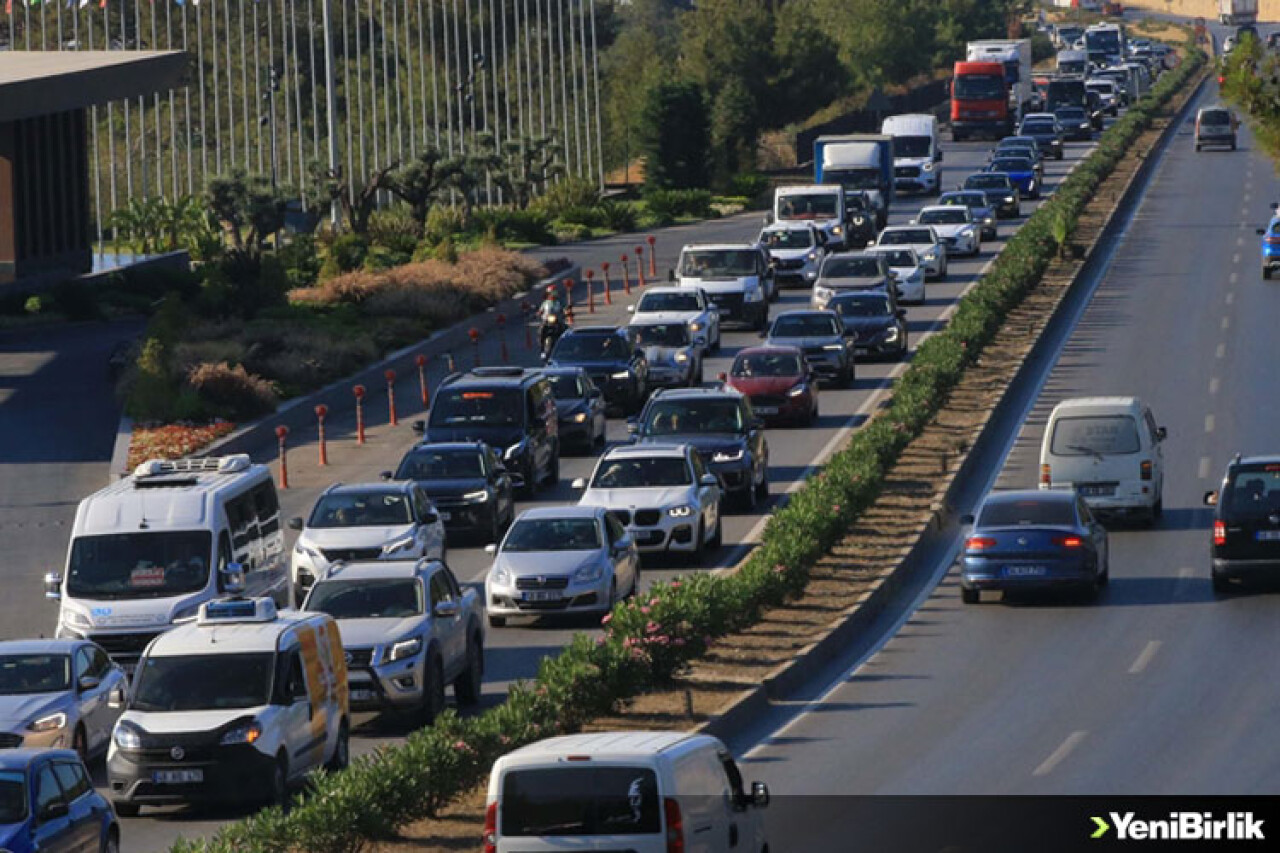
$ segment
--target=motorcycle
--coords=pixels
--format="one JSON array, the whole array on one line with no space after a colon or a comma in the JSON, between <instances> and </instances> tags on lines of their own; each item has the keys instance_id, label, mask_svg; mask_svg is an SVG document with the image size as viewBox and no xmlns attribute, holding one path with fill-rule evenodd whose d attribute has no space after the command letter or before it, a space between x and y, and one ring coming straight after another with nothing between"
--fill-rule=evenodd
<instances>
[{"instance_id":1,"label":"motorcycle","mask_svg":"<svg viewBox=\"0 0 1280 853\"><path fill-rule=\"evenodd\" d=\"M539 332L542 360L547 360L553 348L565 331L565 324L559 316L552 314L544 316L541 322Z\"/></svg>"}]
</instances>

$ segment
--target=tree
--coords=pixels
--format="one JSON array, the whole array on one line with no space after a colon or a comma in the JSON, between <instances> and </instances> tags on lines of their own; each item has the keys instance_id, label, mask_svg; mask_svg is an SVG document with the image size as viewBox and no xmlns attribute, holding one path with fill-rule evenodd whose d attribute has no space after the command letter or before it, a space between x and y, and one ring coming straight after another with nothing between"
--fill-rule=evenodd
<instances>
[{"instance_id":1,"label":"tree","mask_svg":"<svg viewBox=\"0 0 1280 853\"><path fill-rule=\"evenodd\" d=\"M544 187L552 180L564 174L565 170L562 161L562 148L552 135L506 139L497 153L498 162L492 174L493 181L502 189L506 201L518 209L527 209L538 187Z\"/></svg>"},{"instance_id":2,"label":"tree","mask_svg":"<svg viewBox=\"0 0 1280 853\"><path fill-rule=\"evenodd\" d=\"M720 185L726 185L734 175L753 168L760 128L755 102L743 81L732 77L715 98L711 120L711 135L715 176Z\"/></svg>"},{"instance_id":3,"label":"tree","mask_svg":"<svg viewBox=\"0 0 1280 853\"><path fill-rule=\"evenodd\" d=\"M852 76L841 63L837 44L817 22L814 0L790 0L777 9L773 46L775 73L771 81L769 101L765 113L773 125L779 126L806 118L849 91Z\"/></svg>"},{"instance_id":4,"label":"tree","mask_svg":"<svg viewBox=\"0 0 1280 853\"><path fill-rule=\"evenodd\" d=\"M640 138L644 135L643 116L647 96L651 88L668 79L677 61L678 26L676 22L676 3L671 0L632 0L628 5L615 7L617 33L601 55L602 108L606 138L606 161L611 164L623 164L637 156Z\"/></svg>"},{"instance_id":5,"label":"tree","mask_svg":"<svg viewBox=\"0 0 1280 853\"><path fill-rule=\"evenodd\" d=\"M367 234L370 218L377 208L379 191L390 191L388 176L399 166L398 162L393 162L383 167L372 170L367 181L362 185L352 187L341 166L333 170L319 166L315 166L315 178L318 185L324 188L323 196L331 202L336 199L341 206L346 227L353 233L363 236Z\"/></svg>"},{"instance_id":6,"label":"tree","mask_svg":"<svg viewBox=\"0 0 1280 853\"><path fill-rule=\"evenodd\" d=\"M491 134L484 133L477 136L471 148L459 160L458 167L451 172L448 186L459 193L462 206L463 228L469 227L479 188L485 183L486 176L492 177L492 172L500 167L500 159L494 149L495 145Z\"/></svg>"},{"instance_id":7,"label":"tree","mask_svg":"<svg viewBox=\"0 0 1280 853\"><path fill-rule=\"evenodd\" d=\"M428 146L407 164L392 171L385 176L384 187L410 206L414 218L421 223L425 222L428 212L440 193L451 185L457 172L464 164L461 158L446 155L433 146Z\"/></svg>"},{"instance_id":8,"label":"tree","mask_svg":"<svg viewBox=\"0 0 1280 853\"><path fill-rule=\"evenodd\" d=\"M273 186L269 178L261 175L250 175L238 168L224 175L215 176L208 182L205 198L210 210L230 236L234 253L252 259L258 259L268 236L283 229L288 204L293 194L286 189Z\"/></svg>"},{"instance_id":9,"label":"tree","mask_svg":"<svg viewBox=\"0 0 1280 853\"><path fill-rule=\"evenodd\" d=\"M676 82L663 82L650 89L643 113L644 134L641 139L642 149L646 159L646 185L652 188L683 188L706 187L710 181L708 172L710 137L704 93L699 85L690 81Z\"/></svg>"},{"instance_id":10,"label":"tree","mask_svg":"<svg viewBox=\"0 0 1280 853\"><path fill-rule=\"evenodd\" d=\"M721 90L733 83L741 85L753 100L757 112L761 112L769 96L769 81L774 63L772 48L774 36L774 19L767 0L699 0L693 10L680 16L680 69L691 79L700 84L714 103Z\"/></svg>"}]
</instances>

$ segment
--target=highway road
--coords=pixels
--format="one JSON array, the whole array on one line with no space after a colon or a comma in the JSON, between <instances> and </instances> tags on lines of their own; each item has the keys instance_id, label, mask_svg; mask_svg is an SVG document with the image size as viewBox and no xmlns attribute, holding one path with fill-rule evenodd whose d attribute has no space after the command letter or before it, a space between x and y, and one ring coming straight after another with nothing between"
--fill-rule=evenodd
<instances>
[{"instance_id":1,"label":"highway road","mask_svg":"<svg viewBox=\"0 0 1280 853\"><path fill-rule=\"evenodd\" d=\"M1273 590L1215 600L1209 583L1210 512L1201 505L1203 491L1217 487L1227 462L1236 452L1277 452L1276 364L1280 341L1274 333L1280 290L1259 276L1255 227L1264 224L1280 191L1273 165L1246 133L1239 153L1194 153L1190 119L1180 128L1105 276L1049 376L995 480L996 488L1034 488L1042 428L1053 405L1062 398L1099 394L1137 394L1147 401L1167 431L1164 517L1155 529L1112 530L1111 585L1098 605L1049 599L962 606L952 554L939 567L940 582L881 649L747 753L745 776L765 780L779 797L768 817L773 836L798 840L784 828L804 826L807 849L836 849L848 828L821 821L832 804L802 795L937 794L1258 794L1280 791L1274 724L1280 693L1271 650L1280 642L1280 603Z\"/></svg>"}]
</instances>

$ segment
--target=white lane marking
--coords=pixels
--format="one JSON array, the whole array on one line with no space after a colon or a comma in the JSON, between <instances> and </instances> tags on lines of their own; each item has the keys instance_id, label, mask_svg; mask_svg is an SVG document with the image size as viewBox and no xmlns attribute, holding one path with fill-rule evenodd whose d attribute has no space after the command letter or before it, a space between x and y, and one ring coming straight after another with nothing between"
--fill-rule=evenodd
<instances>
[{"instance_id":1,"label":"white lane marking","mask_svg":"<svg viewBox=\"0 0 1280 853\"><path fill-rule=\"evenodd\" d=\"M1033 772L1033 776L1039 777L1047 775L1053 771L1057 765L1067 757L1086 737L1087 732L1080 730L1071 733L1058 748L1043 761Z\"/></svg>"},{"instance_id":2,"label":"white lane marking","mask_svg":"<svg viewBox=\"0 0 1280 853\"><path fill-rule=\"evenodd\" d=\"M1200 458L1198 470L1198 479L1208 479L1211 462L1210 457L1205 456Z\"/></svg>"},{"instance_id":3,"label":"white lane marking","mask_svg":"<svg viewBox=\"0 0 1280 853\"><path fill-rule=\"evenodd\" d=\"M1232 265L1240 263L1240 257L1241 257L1239 253L1234 253L1232 260Z\"/></svg>"},{"instance_id":4,"label":"white lane marking","mask_svg":"<svg viewBox=\"0 0 1280 853\"><path fill-rule=\"evenodd\" d=\"M1158 640L1153 640L1148 642L1129 669L1129 674L1140 674L1150 663L1161 646L1162 642Z\"/></svg>"},{"instance_id":5,"label":"white lane marking","mask_svg":"<svg viewBox=\"0 0 1280 853\"><path fill-rule=\"evenodd\" d=\"M1212 433L1214 430L1215 422L1215 418L1213 414L1209 414L1205 416L1205 433Z\"/></svg>"},{"instance_id":6,"label":"white lane marking","mask_svg":"<svg viewBox=\"0 0 1280 853\"><path fill-rule=\"evenodd\" d=\"M1225 357L1225 343L1220 343L1217 347L1215 351L1215 358L1221 359Z\"/></svg>"},{"instance_id":7,"label":"white lane marking","mask_svg":"<svg viewBox=\"0 0 1280 853\"><path fill-rule=\"evenodd\" d=\"M1234 285L1238 280L1238 272L1231 272L1229 275L1229 283ZM1230 294L1228 294L1228 304L1230 304Z\"/></svg>"},{"instance_id":8,"label":"white lane marking","mask_svg":"<svg viewBox=\"0 0 1280 853\"><path fill-rule=\"evenodd\" d=\"M1242 200L1247 203L1251 200L1251 195L1249 192L1245 192L1243 196Z\"/></svg>"},{"instance_id":9,"label":"white lane marking","mask_svg":"<svg viewBox=\"0 0 1280 853\"><path fill-rule=\"evenodd\" d=\"M1223 316L1221 323L1221 327L1224 331L1229 329L1230 325L1230 316Z\"/></svg>"},{"instance_id":10,"label":"white lane marking","mask_svg":"<svg viewBox=\"0 0 1280 853\"><path fill-rule=\"evenodd\" d=\"M1209 393L1213 395L1218 393L1220 385L1220 381L1218 377L1212 377L1209 382Z\"/></svg>"},{"instance_id":11,"label":"white lane marking","mask_svg":"<svg viewBox=\"0 0 1280 853\"><path fill-rule=\"evenodd\" d=\"M1225 296L1225 303L1228 305L1232 305L1234 301L1234 292L1228 291ZM1234 283L1237 276L1236 272L1231 274L1232 283Z\"/></svg>"},{"instance_id":12,"label":"white lane marking","mask_svg":"<svg viewBox=\"0 0 1280 853\"><path fill-rule=\"evenodd\" d=\"M1244 238L1242 237L1238 237L1237 240L1237 245L1239 246L1243 246L1244 244Z\"/></svg>"}]
</instances>

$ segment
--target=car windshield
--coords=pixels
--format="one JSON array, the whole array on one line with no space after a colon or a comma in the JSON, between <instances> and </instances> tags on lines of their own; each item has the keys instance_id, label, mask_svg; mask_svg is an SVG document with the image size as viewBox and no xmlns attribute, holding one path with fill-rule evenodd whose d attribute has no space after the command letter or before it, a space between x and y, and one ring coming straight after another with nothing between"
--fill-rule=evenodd
<instances>
[{"instance_id":1,"label":"car windshield","mask_svg":"<svg viewBox=\"0 0 1280 853\"><path fill-rule=\"evenodd\" d=\"M741 406L736 396L726 398L712 398L660 401L653 403L646 414L645 433L651 436L658 436L697 433L740 433L744 428Z\"/></svg>"},{"instance_id":2,"label":"car windshield","mask_svg":"<svg viewBox=\"0 0 1280 853\"><path fill-rule=\"evenodd\" d=\"M1280 511L1280 464L1242 464L1234 467L1222 495L1223 518L1233 520L1247 520L1264 518Z\"/></svg>"},{"instance_id":3,"label":"car windshield","mask_svg":"<svg viewBox=\"0 0 1280 853\"><path fill-rule=\"evenodd\" d=\"M73 598L108 599L169 597L203 590L209 582L212 536L209 531L168 531L109 534L77 537L72 542L67 582L67 594Z\"/></svg>"},{"instance_id":4,"label":"car windshield","mask_svg":"<svg viewBox=\"0 0 1280 853\"><path fill-rule=\"evenodd\" d=\"M769 352L767 353L751 353L739 355L735 361L731 370L731 376L748 378L757 377L784 377L799 376L802 372L800 355L786 352Z\"/></svg>"},{"instance_id":5,"label":"car windshield","mask_svg":"<svg viewBox=\"0 0 1280 853\"><path fill-rule=\"evenodd\" d=\"M922 223L933 224L962 224L968 222L967 208L957 208L953 209L939 210L935 209L922 211L919 218Z\"/></svg>"},{"instance_id":6,"label":"car windshield","mask_svg":"<svg viewBox=\"0 0 1280 853\"><path fill-rule=\"evenodd\" d=\"M1046 121L1038 121L1036 122L1028 122L1024 124L1020 131L1021 135L1035 136L1044 135L1052 135L1056 132L1053 123Z\"/></svg>"},{"instance_id":7,"label":"car windshield","mask_svg":"<svg viewBox=\"0 0 1280 853\"><path fill-rule=\"evenodd\" d=\"M998 158L992 162L992 168L999 171L1008 173L1029 172L1033 170L1033 166L1029 160L1022 158Z\"/></svg>"},{"instance_id":8,"label":"car windshield","mask_svg":"<svg viewBox=\"0 0 1280 853\"><path fill-rule=\"evenodd\" d=\"M826 337L840 335L839 322L833 317L823 314L802 314L800 315L783 315L776 319L768 336L775 338L808 337Z\"/></svg>"},{"instance_id":9,"label":"car windshield","mask_svg":"<svg viewBox=\"0 0 1280 853\"><path fill-rule=\"evenodd\" d=\"M882 274L878 258L862 256L864 257L832 257L826 260L821 269L822 278L844 278L877 277Z\"/></svg>"},{"instance_id":10,"label":"car windshield","mask_svg":"<svg viewBox=\"0 0 1280 853\"><path fill-rule=\"evenodd\" d=\"M518 389L493 388L480 390L438 389L430 411L430 425L435 426L457 427L476 426L488 426L507 427L520 425L523 420L524 406L521 393Z\"/></svg>"},{"instance_id":11,"label":"car windshield","mask_svg":"<svg viewBox=\"0 0 1280 853\"><path fill-rule=\"evenodd\" d=\"M887 229L879 236L878 245L899 245L932 244L936 240L928 229L907 229L891 230Z\"/></svg>"},{"instance_id":12,"label":"car windshield","mask_svg":"<svg viewBox=\"0 0 1280 853\"><path fill-rule=\"evenodd\" d=\"M953 87L953 96L960 100L991 100L1004 99L1006 95L1006 85L1003 75L995 74L963 74L954 78Z\"/></svg>"},{"instance_id":13,"label":"car windshield","mask_svg":"<svg viewBox=\"0 0 1280 853\"><path fill-rule=\"evenodd\" d=\"M519 520L511 529L502 545L502 551L507 552L582 551L600 549L599 525L594 518L539 518Z\"/></svg>"},{"instance_id":14,"label":"car windshield","mask_svg":"<svg viewBox=\"0 0 1280 853\"><path fill-rule=\"evenodd\" d=\"M403 526L413 522L413 514L407 495L402 492L370 492L334 493L321 497L307 523L308 528L340 528L374 526Z\"/></svg>"},{"instance_id":15,"label":"car windshield","mask_svg":"<svg viewBox=\"0 0 1280 853\"><path fill-rule=\"evenodd\" d=\"M976 528L988 529L997 527L1050 525L1051 526L1071 526L1075 524L1074 512L1070 501L1058 499L1049 500L1036 498L1029 498L1021 500L998 500L987 503L983 508L977 521Z\"/></svg>"},{"instance_id":16,"label":"car windshield","mask_svg":"<svg viewBox=\"0 0 1280 853\"><path fill-rule=\"evenodd\" d=\"M693 293L678 293L667 292L646 294L641 300L637 308L637 312L661 312L665 311L688 312L694 312L702 310L697 295Z\"/></svg>"},{"instance_id":17,"label":"car windshield","mask_svg":"<svg viewBox=\"0 0 1280 853\"><path fill-rule=\"evenodd\" d=\"M175 712L250 708L268 705L274 656L271 652L251 653L220 652L216 654L165 657L147 656L136 672L130 708L145 712Z\"/></svg>"},{"instance_id":18,"label":"car windshield","mask_svg":"<svg viewBox=\"0 0 1280 853\"><path fill-rule=\"evenodd\" d=\"M1205 110L1200 117L1200 121L1202 125L1226 125L1230 124L1230 115L1228 112L1219 110Z\"/></svg>"},{"instance_id":19,"label":"car windshield","mask_svg":"<svg viewBox=\"0 0 1280 853\"><path fill-rule=\"evenodd\" d=\"M755 250L745 249L736 250L708 250L688 251L684 253L680 275L689 278L735 278L757 275L759 255Z\"/></svg>"},{"instance_id":20,"label":"car windshield","mask_svg":"<svg viewBox=\"0 0 1280 853\"><path fill-rule=\"evenodd\" d=\"M648 488L688 485L692 482L688 464L684 456L662 456L658 457L633 457L610 459L600 464L592 480L591 487L601 489Z\"/></svg>"},{"instance_id":21,"label":"car windshield","mask_svg":"<svg viewBox=\"0 0 1280 853\"><path fill-rule=\"evenodd\" d=\"M1132 416L1125 415L1065 417L1056 419L1051 440L1051 454L1059 456L1100 456L1104 454L1136 454L1141 448L1137 423Z\"/></svg>"},{"instance_id":22,"label":"car windshield","mask_svg":"<svg viewBox=\"0 0 1280 853\"><path fill-rule=\"evenodd\" d=\"M980 207L986 206L987 201L986 196L978 193L964 193L966 194L951 195L943 197L939 203L951 206Z\"/></svg>"},{"instance_id":23,"label":"car windshield","mask_svg":"<svg viewBox=\"0 0 1280 853\"><path fill-rule=\"evenodd\" d=\"M403 618L423 614L422 584L414 578L395 578L391 579L339 579L320 581L315 585L306 602L305 610L325 613L338 620L356 619Z\"/></svg>"},{"instance_id":24,"label":"car windshield","mask_svg":"<svg viewBox=\"0 0 1280 853\"><path fill-rule=\"evenodd\" d=\"M888 264L892 267L913 267L918 266L918 258L914 250L907 248L893 248L875 252L885 259Z\"/></svg>"},{"instance_id":25,"label":"car windshield","mask_svg":"<svg viewBox=\"0 0 1280 853\"><path fill-rule=\"evenodd\" d=\"M641 325L632 327L633 339L638 346L652 346L673 348L686 346L691 342L688 327L682 323Z\"/></svg>"},{"instance_id":26,"label":"car windshield","mask_svg":"<svg viewBox=\"0 0 1280 853\"><path fill-rule=\"evenodd\" d=\"M777 201L777 218L784 220L802 220L834 218L837 214L838 197L835 192L795 194L784 196Z\"/></svg>"},{"instance_id":27,"label":"car windshield","mask_svg":"<svg viewBox=\"0 0 1280 853\"><path fill-rule=\"evenodd\" d=\"M967 178L965 182L966 188L985 189L1007 189L1009 185L1008 179L1006 175L986 174L988 175L972 175Z\"/></svg>"},{"instance_id":28,"label":"car windshield","mask_svg":"<svg viewBox=\"0 0 1280 853\"><path fill-rule=\"evenodd\" d=\"M763 232L761 242L771 249L799 249L810 248L814 243L812 232L806 229L786 229L788 230L769 231Z\"/></svg>"},{"instance_id":29,"label":"car windshield","mask_svg":"<svg viewBox=\"0 0 1280 853\"><path fill-rule=\"evenodd\" d=\"M71 669L69 656L57 654L16 654L0 656L0 695L16 695L61 692L70 689Z\"/></svg>"},{"instance_id":30,"label":"car windshield","mask_svg":"<svg viewBox=\"0 0 1280 853\"><path fill-rule=\"evenodd\" d=\"M570 333L560 339L553 350L552 359L559 361L613 361L628 358L626 342L619 334L576 334Z\"/></svg>"},{"instance_id":31,"label":"car windshield","mask_svg":"<svg viewBox=\"0 0 1280 853\"><path fill-rule=\"evenodd\" d=\"M1073 121L1083 121L1086 117L1085 110L1079 107L1066 107L1056 111L1057 116L1062 120Z\"/></svg>"},{"instance_id":32,"label":"car windshield","mask_svg":"<svg viewBox=\"0 0 1280 853\"><path fill-rule=\"evenodd\" d=\"M655 771L646 767L607 766L588 763L580 766L571 765L508 770L503 776L501 797L501 834L505 837L525 837L540 838L596 836L658 836L662 833L661 816L662 807ZM652 845L647 842L618 845L615 841L609 849L620 846L649 849ZM578 842L572 849L586 849Z\"/></svg>"},{"instance_id":33,"label":"car windshield","mask_svg":"<svg viewBox=\"0 0 1280 853\"><path fill-rule=\"evenodd\" d=\"M580 399L586 396L587 389L585 380L576 374L549 373L548 378L554 399L561 400Z\"/></svg>"},{"instance_id":34,"label":"car windshield","mask_svg":"<svg viewBox=\"0 0 1280 853\"><path fill-rule=\"evenodd\" d=\"M892 313L891 306L887 297L875 294L864 294L861 293L835 297L830 303L830 308L842 316L849 317L874 317L887 316Z\"/></svg>"},{"instance_id":35,"label":"car windshield","mask_svg":"<svg viewBox=\"0 0 1280 853\"><path fill-rule=\"evenodd\" d=\"M893 153L896 158L923 158L929 156L932 140L930 136L893 136Z\"/></svg>"},{"instance_id":36,"label":"car windshield","mask_svg":"<svg viewBox=\"0 0 1280 853\"><path fill-rule=\"evenodd\" d=\"M475 449L448 450L431 450L422 449L412 451L405 456L395 474L395 480L475 479L484 477L483 471L482 454Z\"/></svg>"},{"instance_id":37,"label":"car windshield","mask_svg":"<svg viewBox=\"0 0 1280 853\"><path fill-rule=\"evenodd\" d=\"M869 210L869 203L867 197L863 192L845 192L845 204L847 211L856 212Z\"/></svg>"}]
</instances>

